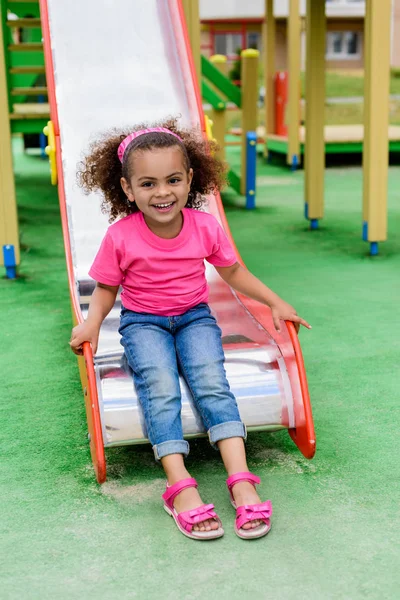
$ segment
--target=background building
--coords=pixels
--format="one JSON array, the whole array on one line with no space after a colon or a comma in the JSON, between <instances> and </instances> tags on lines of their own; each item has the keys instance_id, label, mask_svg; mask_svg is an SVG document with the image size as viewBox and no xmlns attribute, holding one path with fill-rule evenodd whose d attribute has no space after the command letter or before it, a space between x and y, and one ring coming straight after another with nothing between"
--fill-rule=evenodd
<instances>
[{"instance_id":1,"label":"background building","mask_svg":"<svg viewBox=\"0 0 400 600\"><path fill-rule=\"evenodd\" d=\"M252 47L262 50L262 28L264 21L265 0L200 0L200 14L202 26L201 41L202 52L207 56L214 54L225 54L233 61L239 48ZM326 0L327 29L326 50L327 69L361 69L364 64L364 53L363 40L365 9L365 0ZM286 25L289 8L289 0L274 0L274 12L276 20L276 69L285 69L287 57L286 44ZM392 22L391 65L400 68L400 0L392 0ZM302 31L302 60L303 66L305 55L305 31ZM301 15L305 16L306 0L300 0Z\"/></svg>"}]
</instances>

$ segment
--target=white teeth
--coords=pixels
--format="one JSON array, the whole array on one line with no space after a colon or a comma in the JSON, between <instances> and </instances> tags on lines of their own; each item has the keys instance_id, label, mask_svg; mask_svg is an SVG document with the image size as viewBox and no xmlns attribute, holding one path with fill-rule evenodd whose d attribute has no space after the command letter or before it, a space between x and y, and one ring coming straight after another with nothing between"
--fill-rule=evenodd
<instances>
[{"instance_id":1,"label":"white teeth","mask_svg":"<svg viewBox=\"0 0 400 600\"><path fill-rule=\"evenodd\" d=\"M168 207L172 205L172 201L171 203L163 204L156 204L155 206L158 208L164 208Z\"/></svg>"}]
</instances>

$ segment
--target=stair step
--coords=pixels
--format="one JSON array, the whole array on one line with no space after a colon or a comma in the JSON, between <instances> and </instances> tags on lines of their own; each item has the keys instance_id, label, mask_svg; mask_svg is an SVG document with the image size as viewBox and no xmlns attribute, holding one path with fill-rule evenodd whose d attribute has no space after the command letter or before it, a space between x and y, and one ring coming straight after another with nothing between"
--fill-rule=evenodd
<instances>
[{"instance_id":1,"label":"stair step","mask_svg":"<svg viewBox=\"0 0 400 600\"><path fill-rule=\"evenodd\" d=\"M13 112L9 115L11 120L26 119L49 118L49 103L22 103L20 104L14 104L13 108Z\"/></svg>"},{"instance_id":2,"label":"stair step","mask_svg":"<svg viewBox=\"0 0 400 600\"><path fill-rule=\"evenodd\" d=\"M23 66L19 67L13 67L8 71L12 74L44 74L45 72L45 67L43 66Z\"/></svg>"},{"instance_id":3,"label":"stair step","mask_svg":"<svg viewBox=\"0 0 400 600\"><path fill-rule=\"evenodd\" d=\"M42 87L39 86L35 87L17 87L12 89L11 91L11 95L14 96L28 96L47 95L47 87Z\"/></svg>"},{"instance_id":4,"label":"stair step","mask_svg":"<svg viewBox=\"0 0 400 600\"><path fill-rule=\"evenodd\" d=\"M9 27L16 28L32 27L33 28L41 28L41 19L39 18L25 18L21 19L9 19L5 22Z\"/></svg>"},{"instance_id":5,"label":"stair step","mask_svg":"<svg viewBox=\"0 0 400 600\"><path fill-rule=\"evenodd\" d=\"M35 42L37 43L29 43L11 44L8 46L8 50L11 51L17 52L18 51L43 51L43 43L39 42Z\"/></svg>"}]
</instances>

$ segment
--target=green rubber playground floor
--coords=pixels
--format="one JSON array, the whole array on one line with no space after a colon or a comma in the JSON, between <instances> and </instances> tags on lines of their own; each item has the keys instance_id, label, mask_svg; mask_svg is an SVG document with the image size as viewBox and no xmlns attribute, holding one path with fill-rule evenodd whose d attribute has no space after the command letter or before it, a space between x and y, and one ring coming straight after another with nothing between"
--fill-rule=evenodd
<instances>
[{"instance_id":1,"label":"green rubber playground floor","mask_svg":"<svg viewBox=\"0 0 400 600\"><path fill-rule=\"evenodd\" d=\"M209 543L194 542L181 535L161 507L164 479L149 447L118 448L108 451L109 479L101 488L94 481L86 435L85 414L76 361L68 346L71 318L56 189L49 187L47 163L36 156L23 156L17 141L15 163L22 248L21 277L15 281L0 280L1 384L1 440L0 495L1 500L0 585L2 600L184 599L312 599L396 599L399 592L399 473L398 450L400 247L400 168L392 167L389 176L389 242L382 244L380 257L369 258L367 245L361 241L361 169L329 169L326 174L326 216L319 231L309 232L303 217L303 174L259 164L256 211L245 212L242 199L228 191L225 198L227 216L239 249L249 269L295 306L314 328L301 334L317 433L317 454L313 461L303 459L285 431L248 435L249 467L262 477L261 496L274 502L273 530L265 539L247 543L233 535L233 513L224 486L225 475L217 454L202 440L192 441L188 467L198 480L205 501L215 503L226 530L224 539Z\"/></svg>"}]
</instances>

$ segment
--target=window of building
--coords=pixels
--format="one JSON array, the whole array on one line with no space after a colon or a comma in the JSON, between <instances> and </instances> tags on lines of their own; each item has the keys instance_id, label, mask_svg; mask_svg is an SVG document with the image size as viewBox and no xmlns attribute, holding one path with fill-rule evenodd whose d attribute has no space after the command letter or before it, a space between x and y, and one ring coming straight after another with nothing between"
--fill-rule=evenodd
<instances>
[{"instance_id":1,"label":"window of building","mask_svg":"<svg viewBox=\"0 0 400 600\"><path fill-rule=\"evenodd\" d=\"M359 32L328 32L327 35L326 54L326 58L332 60L338 59L339 60L350 60L359 58L361 53L361 38Z\"/></svg>"},{"instance_id":2,"label":"window of building","mask_svg":"<svg viewBox=\"0 0 400 600\"><path fill-rule=\"evenodd\" d=\"M215 53L225 55L229 57L237 56L237 52L242 46L242 37L241 33L215 33Z\"/></svg>"},{"instance_id":3,"label":"window of building","mask_svg":"<svg viewBox=\"0 0 400 600\"><path fill-rule=\"evenodd\" d=\"M258 32L249 32L248 31L246 40L247 46L247 48L252 48L261 51L261 34Z\"/></svg>"}]
</instances>

